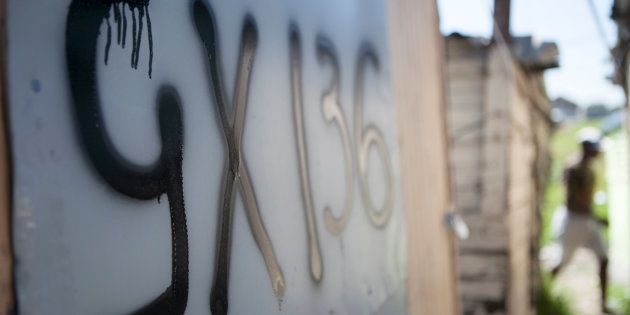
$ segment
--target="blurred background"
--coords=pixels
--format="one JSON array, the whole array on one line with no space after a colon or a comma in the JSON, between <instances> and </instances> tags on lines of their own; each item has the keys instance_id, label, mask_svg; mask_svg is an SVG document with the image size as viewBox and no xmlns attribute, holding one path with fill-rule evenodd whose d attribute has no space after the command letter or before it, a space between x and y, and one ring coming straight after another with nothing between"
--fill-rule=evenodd
<instances>
[{"instance_id":1,"label":"blurred background","mask_svg":"<svg viewBox=\"0 0 630 315\"><path fill-rule=\"evenodd\" d=\"M518 310L520 305L532 304L539 314L600 314L602 310L598 260L593 252L579 248L557 277L551 280L550 272L559 262L562 250L556 230L562 215L566 214L563 175L565 168L580 156L579 132L588 126L602 131L602 153L592 166L596 175L593 216L610 224L602 229L602 236L609 248L608 280L605 305L611 313L630 314L630 218L628 169L627 104L628 45L630 37L630 1L616 0L438 0L439 25L445 40L449 143L455 207L470 230L470 236L459 241L458 263L463 312L467 314L503 314L505 309Z\"/></svg>"}]
</instances>

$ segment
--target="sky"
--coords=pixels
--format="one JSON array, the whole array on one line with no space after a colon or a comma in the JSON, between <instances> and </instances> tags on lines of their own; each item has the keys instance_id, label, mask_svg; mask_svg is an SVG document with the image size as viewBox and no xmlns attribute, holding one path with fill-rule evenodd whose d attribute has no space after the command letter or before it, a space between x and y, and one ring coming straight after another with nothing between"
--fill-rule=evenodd
<instances>
[{"instance_id":1,"label":"sky","mask_svg":"<svg viewBox=\"0 0 630 315\"><path fill-rule=\"evenodd\" d=\"M554 42L558 45L560 56L560 68L545 71L545 80L548 94L551 99L563 97L575 102L582 107L594 104L601 104L611 107L621 106L624 102L623 90L608 79L614 69L609 50L616 41L616 26L610 18L612 0L592 0L595 4L597 13L605 34L605 40L600 35L587 0L512 0L511 17L511 31L514 36L525 35L533 35L536 40ZM493 0L438 0L440 20L440 28L443 34L449 34L456 31L466 35L490 37L492 32L492 11Z\"/></svg>"}]
</instances>

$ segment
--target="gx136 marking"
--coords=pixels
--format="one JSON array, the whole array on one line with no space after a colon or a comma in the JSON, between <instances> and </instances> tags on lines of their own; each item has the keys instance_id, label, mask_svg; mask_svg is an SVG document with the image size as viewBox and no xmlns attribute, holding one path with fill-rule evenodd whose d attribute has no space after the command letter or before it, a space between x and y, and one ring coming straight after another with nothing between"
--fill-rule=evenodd
<instances>
[{"instance_id":1,"label":"gx136 marking","mask_svg":"<svg viewBox=\"0 0 630 315\"><path fill-rule=\"evenodd\" d=\"M317 54L321 64L330 64L333 69L331 84L322 95L322 111L325 119L329 122L334 122L338 128L342 143L344 155L345 175L345 194L344 206L339 217L335 217L330 208L326 207L324 211L324 222L327 229L333 235L340 235L349 221L353 200L353 189L352 180L354 172L353 155L358 165L359 184L362 200L371 223L377 228L383 228L387 223L391 215L393 208L392 168L390 158L383 136L379 129L373 124L363 127L363 103L365 68L370 64L378 70L379 63L375 53L371 46L365 44L361 47L355 71L354 108L354 140L356 145L353 151L346 120L339 105L340 77L340 71L332 42L323 36L319 36L316 43ZM322 272L322 262L317 234L307 155L302 98L301 55L301 46L299 32L296 26L291 26L289 35L291 83L291 88L299 163L299 171L306 214L309 254L309 259L312 277L317 281L321 280ZM375 145L382 160L386 175L386 189L385 200L381 209L377 210L370 197L367 181L367 161L370 145Z\"/></svg>"},{"instance_id":2,"label":"gx136 marking","mask_svg":"<svg viewBox=\"0 0 630 315\"><path fill-rule=\"evenodd\" d=\"M197 31L206 51L209 70L217 106L218 114L227 146L227 158L222 187L223 195L220 207L214 284L211 293L211 309L213 313L222 314L227 312L228 306L228 286L233 208L233 188L235 180L239 182L250 228L258 246L262 253L275 294L281 298L284 293L284 278L276 259L271 242L261 219L253 187L242 151L241 143L245 120L245 115L250 77L257 40L257 33L253 18L247 17L242 31L240 57L237 74L235 94L233 98L235 107L230 120L227 113L225 93L219 68L220 62L217 35L214 19L210 9L200 0L196 0L194 4L194 18Z\"/></svg>"},{"instance_id":3,"label":"gx136 marking","mask_svg":"<svg viewBox=\"0 0 630 315\"><path fill-rule=\"evenodd\" d=\"M107 24L107 39L104 63L107 64L112 34L109 18L112 10L117 28L117 43L125 47L127 28L126 8L131 11L132 25L131 67L137 70L144 18L146 19L149 42L149 77L153 69L153 36L148 8L150 0L73 0L69 8L66 29L66 57L73 105L80 137L88 157L98 174L115 190L132 198L143 200L159 199L162 194L166 194L169 202L171 229L171 283L162 294L133 313L138 314L184 314L188 297L188 237L182 175L183 145L183 131L182 106L177 90L169 84L162 85L157 96L157 115L162 143L162 148L158 160L149 165L134 165L117 150L108 134L103 117L96 72L96 50L100 27L104 19ZM193 21L205 54L211 90L215 99L218 121L223 134L226 153L218 215L214 273L210 299L210 309L213 314L226 314L228 310L228 292L235 186L237 182L243 199L249 226L264 260L275 295L282 299L285 289L285 280L261 217L251 178L242 149L242 144L251 73L258 39L257 29L253 17L247 16L244 21L241 36L239 61L232 107L228 105L220 66L219 43L213 11L208 3L202 0L191 0ZM323 93L321 101L324 118L337 126L343 147L345 171L345 194L344 207L337 217L328 206L323 212L326 229L333 235L340 235L348 223L353 202L353 180L356 165L362 202L372 225L380 229L387 224L393 209L392 166L382 133L373 124L363 125L363 86L366 67L371 64L378 71L380 62L370 45L363 45L359 53L355 70L353 140L339 102L340 72L332 42L321 36L317 40L317 54L321 65L331 65L333 72L331 84ZM302 101L301 46L298 27L294 23L289 27L290 81L300 178L308 240L308 258L311 277L316 282L321 282L323 275L323 265L310 180ZM370 198L367 180L367 157L372 144L376 147L384 166L386 181L385 203L377 210Z\"/></svg>"},{"instance_id":4,"label":"gx136 marking","mask_svg":"<svg viewBox=\"0 0 630 315\"><path fill-rule=\"evenodd\" d=\"M143 200L153 200L166 193L169 202L171 229L171 282L164 292L133 314L183 314L186 308L188 293L188 238L182 174L183 130L181 103L177 91L167 84L160 89L157 99L157 115L162 143L162 147L158 160L150 165L135 165L118 152L109 136L103 118L96 74L96 49L100 26L104 18L108 17L112 6L121 3L124 16L125 3L132 12L148 8L148 0L123 2L119 1L74 0L69 7L66 30L66 57L71 93L80 136L88 156L99 175L115 190L132 198ZM132 62L137 59L132 51Z\"/></svg>"}]
</instances>

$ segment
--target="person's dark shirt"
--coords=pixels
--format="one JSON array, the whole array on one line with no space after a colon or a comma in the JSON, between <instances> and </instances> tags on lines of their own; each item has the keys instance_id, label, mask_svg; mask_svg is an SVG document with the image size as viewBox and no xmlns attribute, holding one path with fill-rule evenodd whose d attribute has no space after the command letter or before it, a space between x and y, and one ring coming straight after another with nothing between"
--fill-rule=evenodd
<instances>
[{"instance_id":1,"label":"person's dark shirt","mask_svg":"<svg viewBox=\"0 0 630 315\"><path fill-rule=\"evenodd\" d=\"M570 212L588 215L592 215L592 204L595 185L595 174L591 168L584 163L578 163L567 168L564 175L565 179L567 203L567 207Z\"/></svg>"}]
</instances>

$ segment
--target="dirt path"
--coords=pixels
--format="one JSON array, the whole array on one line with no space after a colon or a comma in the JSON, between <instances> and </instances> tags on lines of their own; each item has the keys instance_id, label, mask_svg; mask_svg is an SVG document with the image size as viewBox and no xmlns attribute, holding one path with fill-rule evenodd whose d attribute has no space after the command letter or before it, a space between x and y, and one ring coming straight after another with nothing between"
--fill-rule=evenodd
<instances>
[{"instance_id":1,"label":"dirt path","mask_svg":"<svg viewBox=\"0 0 630 315\"><path fill-rule=\"evenodd\" d=\"M577 315L601 315L601 307L597 258L593 253L585 249L580 248L575 253L571 261L561 272L554 283L554 291L566 297L570 301L573 308Z\"/></svg>"}]
</instances>

